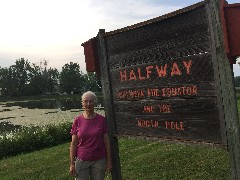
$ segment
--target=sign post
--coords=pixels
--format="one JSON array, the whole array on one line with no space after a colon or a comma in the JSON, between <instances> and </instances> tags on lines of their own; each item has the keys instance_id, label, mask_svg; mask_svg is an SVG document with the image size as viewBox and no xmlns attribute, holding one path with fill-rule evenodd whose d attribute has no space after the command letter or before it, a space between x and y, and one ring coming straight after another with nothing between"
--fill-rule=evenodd
<instances>
[{"instance_id":1,"label":"sign post","mask_svg":"<svg viewBox=\"0 0 240 180\"><path fill-rule=\"evenodd\" d=\"M104 106L105 110L105 115L109 125L109 128L110 132L109 132L112 155L112 166L113 164L112 171L112 179L115 180L122 180L121 172L121 168L119 155L118 140L116 136L115 137L116 131L115 115L114 113L113 104L111 84L109 71L109 67L107 59L106 47L104 37L103 39L104 30L99 30L99 32L97 38L97 43L98 51L100 62L100 67L101 79L103 91Z\"/></svg>"},{"instance_id":2,"label":"sign post","mask_svg":"<svg viewBox=\"0 0 240 180\"><path fill-rule=\"evenodd\" d=\"M209 25L211 33L212 47L215 61L214 66L214 70L216 73L216 81L218 84L219 89L218 90L218 95L222 110L226 125L225 129L227 141L227 145L230 157L231 166L232 172L232 179L236 180L240 180L240 133L239 122L236 97L236 93L234 85L233 73L228 60L227 54L225 50L226 44L224 37L224 29L221 22L221 7L225 1L221 1L222 5L218 0L212 0L210 4L206 6L209 17ZM240 52L240 48L239 46L238 52ZM234 50L236 54L236 49L234 49ZM240 14L240 7L239 12Z\"/></svg>"}]
</instances>

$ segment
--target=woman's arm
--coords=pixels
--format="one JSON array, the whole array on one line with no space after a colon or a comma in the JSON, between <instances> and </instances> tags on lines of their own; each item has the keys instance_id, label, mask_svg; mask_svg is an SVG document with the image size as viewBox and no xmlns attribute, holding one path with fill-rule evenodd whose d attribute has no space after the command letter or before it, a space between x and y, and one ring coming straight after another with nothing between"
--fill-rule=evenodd
<instances>
[{"instance_id":1,"label":"woman's arm","mask_svg":"<svg viewBox=\"0 0 240 180\"><path fill-rule=\"evenodd\" d=\"M75 160L77 153L77 148L78 142L77 135L72 135L72 139L70 147L70 174L73 176L75 176L76 171L75 168Z\"/></svg>"},{"instance_id":2,"label":"woman's arm","mask_svg":"<svg viewBox=\"0 0 240 180\"><path fill-rule=\"evenodd\" d=\"M106 167L106 169L109 173L111 171L112 167L111 151L110 142L108 133L104 134L104 141L107 154L106 161L107 162Z\"/></svg>"}]
</instances>

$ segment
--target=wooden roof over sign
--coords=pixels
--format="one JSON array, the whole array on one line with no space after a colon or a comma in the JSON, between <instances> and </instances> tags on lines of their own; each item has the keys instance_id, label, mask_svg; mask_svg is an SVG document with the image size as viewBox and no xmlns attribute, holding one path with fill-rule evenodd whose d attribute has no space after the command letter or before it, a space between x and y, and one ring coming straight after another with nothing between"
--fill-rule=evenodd
<instances>
[{"instance_id":1,"label":"wooden roof over sign","mask_svg":"<svg viewBox=\"0 0 240 180\"><path fill-rule=\"evenodd\" d=\"M224 44L226 52L227 53L230 64L234 64L236 63L236 59L240 54L240 46L239 48L238 43L240 40L240 33L239 35L240 27L240 3L232 4L228 4L226 0L221 0L221 14L224 37ZM208 1L210 0L206 0L199 2L190 6L180 9L164 15L141 22L126 27L111 31L107 32L105 32L103 36L110 36L115 34L120 33L138 28L170 18L190 11L205 5L210 2ZM95 36L87 41L81 44L83 46L91 41L95 41ZM86 54L88 50L85 50ZM93 51L95 50L90 50Z\"/></svg>"},{"instance_id":2,"label":"wooden roof over sign","mask_svg":"<svg viewBox=\"0 0 240 180\"><path fill-rule=\"evenodd\" d=\"M148 19L150 20L145 21L132 25L119 29L113 31L107 32L103 35L105 36L109 36L112 35L126 31L127 31L144 26L166 19L179 15L179 14L187 12L202 6L206 5L206 3L210 0L205 0L184 8L180 9L164 15L156 17L157 18Z\"/></svg>"},{"instance_id":3,"label":"wooden roof over sign","mask_svg":"<svg viewBox=\"0 0 240 180\"><path fill-rule=\"evenodd\" d=\"M167 14L150 19L146 21L140 22L136 24L132 25L126 27L111 31L105 33L104 36L108 36L112 35L126 31L141 27L159 21L172 17L173 17L182 13L184 13L194 9L205 5L209 0L205 0L184 8L177 10ZM93 40L96 37L94 37L90 39L81 44L82 46L89 41Z\"/></svg>"}]
</instances>

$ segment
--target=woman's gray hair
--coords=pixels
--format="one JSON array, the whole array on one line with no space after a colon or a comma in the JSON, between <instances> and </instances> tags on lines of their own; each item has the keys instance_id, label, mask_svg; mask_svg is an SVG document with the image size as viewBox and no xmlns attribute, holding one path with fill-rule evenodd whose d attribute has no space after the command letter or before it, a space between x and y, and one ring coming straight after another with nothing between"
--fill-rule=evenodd
<instances>
[{"instance_id":1,"label":"woman's gray hair","mask_svg":"<svg viewBox=\"0 0 240 180\"><path fill-rule=\"evenodd\" d=\"M90 95L93 96L95 104L97 101L97 97L95 93L91 91L86 91L88 92L83 93L81 99L82 97L82 101L83 99L86 95Z\"/></svg>"}]
</instances>

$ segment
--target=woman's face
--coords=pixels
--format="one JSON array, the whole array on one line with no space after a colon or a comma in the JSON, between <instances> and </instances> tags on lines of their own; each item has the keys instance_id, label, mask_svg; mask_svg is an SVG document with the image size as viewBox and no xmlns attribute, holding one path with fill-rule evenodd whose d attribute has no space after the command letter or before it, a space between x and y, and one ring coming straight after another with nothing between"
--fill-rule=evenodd
<instances>
[{"instance_id":1,"label":"woman's face","mask_svg":"<svg viewBox=\"0 0 240 180\"><path fill-rule=\"evenodd\" d=\"M82 106L85 111L94 111L95 102L94 99L93 95L89 94L86 94L82 99Z\"/></svg>"}]
</instances>

